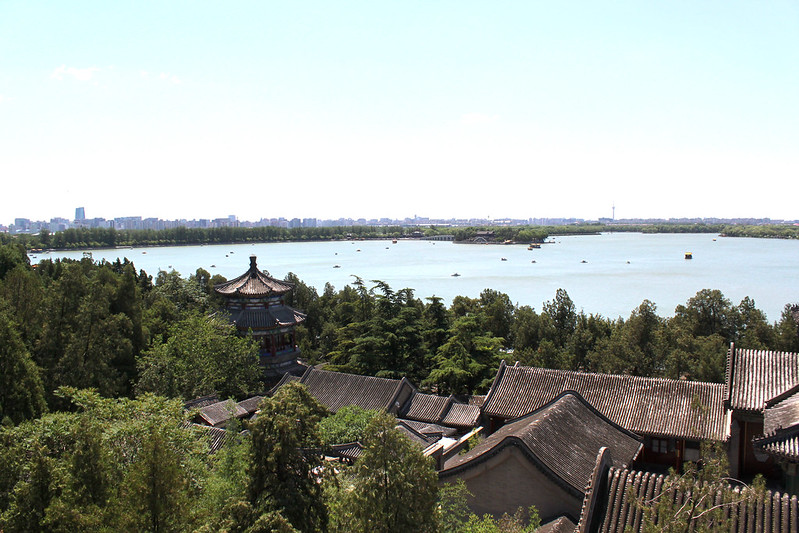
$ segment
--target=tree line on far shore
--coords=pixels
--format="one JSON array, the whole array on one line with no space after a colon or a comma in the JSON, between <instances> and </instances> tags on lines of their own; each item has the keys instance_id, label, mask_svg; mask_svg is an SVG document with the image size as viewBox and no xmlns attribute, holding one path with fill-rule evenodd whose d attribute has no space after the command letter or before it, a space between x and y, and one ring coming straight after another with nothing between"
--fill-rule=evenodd
<instances>
[{"instance_id":1,"label":"tree line on far shore","mask_svg":"<svg viewBox=\"0 0 799 533\"><path fill-rule=\"evenodd\" d=\"M455 227L445 226L369 226L363 225L305 228L285 228L272 226L244 227L190 228L183 226L163 229L119 230L112 228L73 228L53 233L45 229L37 234L16 234L0 233L0 244L18 243L29 250L48 249L73 250L122 247L174 246L187 245L322 241L356 239L377 239L426 238L444 235L453 235L456 242L467 242L481 232L492 232L497 242L528 243L544 242L548 236L592 234L608 232L679 233L711 233L733 237L777 238L792 239L799 238L799 226L782 224L747 225L741 224L678 224L674 223L621 225L617 224L580 223L571 225L541 226L536 225Z\"/></svg>"}]
</instances>

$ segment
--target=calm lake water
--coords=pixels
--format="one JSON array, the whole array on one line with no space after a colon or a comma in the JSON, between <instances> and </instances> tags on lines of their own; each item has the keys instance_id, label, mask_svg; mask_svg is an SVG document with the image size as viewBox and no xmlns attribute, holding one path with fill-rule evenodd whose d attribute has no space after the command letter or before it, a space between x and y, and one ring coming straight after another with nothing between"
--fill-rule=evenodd
<instances>
[{"instance_id":1,"label":"calm lake water","mask_svg":"<svg viewBox=\"0 0 799 533\"><path fill-rule=\"evenodd\" d=\"M259 267L279 279L291 272L321 293L328 282L338 289L353 282L353 276L387 282L392 289L413 288L417 297L441 296L448 305L457 294L476 298L485 287L504 292L518 305L530 305L540 312L543 302L553 299L557 288L565 288L579 310L614 318L620 316L625 318L646 298L656 303L660 316L671 316L675 308L704 288L718 289L735 304L748 295L773 323L778 320L785 304L799 302L799 241L718 237L714 234L660 234L614 233L591 236L555 237L554 242L530 251L523 245L469 245L429 241L349 241L302 243L220 245L101 250L92 250L93 259L113 261L124 256L151 275L173 268L186 278L200 267L230 279L247 271L250 255L257 254ZM82 251L44 253L31 260L50 257L82 258ZM693 260L684 260L684 252L692 252Z\"/></svg>"}]
</instances>

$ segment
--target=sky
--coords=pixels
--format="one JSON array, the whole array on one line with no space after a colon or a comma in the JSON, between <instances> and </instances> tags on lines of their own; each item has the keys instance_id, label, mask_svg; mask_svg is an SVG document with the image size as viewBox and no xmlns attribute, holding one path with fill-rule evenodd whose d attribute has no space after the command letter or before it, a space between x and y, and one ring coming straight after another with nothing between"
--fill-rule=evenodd
<instances>
[{"instance_id":1,"label":"sky","mask_svg":"<svg viewBox=\"0 0 799 533\"><path fill-rule=\"evenodd\" d=\"M282 217L583 218L615 217L758 217L799 219L799 4L795 1L522 1L476 2L467 0L299 2L251 1L0 1L0 7L0 225L21 217L37 220L72 217L81 205L89 218L131 216L197 219L236 215L242 220Z\"/></svg>"}]
</instances>

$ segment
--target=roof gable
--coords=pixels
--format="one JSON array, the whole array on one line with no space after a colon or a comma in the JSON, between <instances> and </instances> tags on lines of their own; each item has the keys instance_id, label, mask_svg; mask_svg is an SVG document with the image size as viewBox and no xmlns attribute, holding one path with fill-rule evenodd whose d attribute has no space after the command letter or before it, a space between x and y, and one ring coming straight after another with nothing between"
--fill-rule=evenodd
<instances>
[{"instance_id":1,"label":"roof gable","mask_svg":"<svg viewBox=\"0 0 799 533\"><path fill-rule=\"evenodd\" d=\"M618 459L613 463L618 466L625 466L631 463L638 454L642 446L640 439L628 431L613 423L590 405L577 392L567 391L535 411L508 423L464 455L455 457L446 464L439 476L446 477L478 465L510 445L518 446L542 471L565 489L575 495L581 496L595 465L597 454L601 448L608 447Z\"/></svg>"}]
</instances>

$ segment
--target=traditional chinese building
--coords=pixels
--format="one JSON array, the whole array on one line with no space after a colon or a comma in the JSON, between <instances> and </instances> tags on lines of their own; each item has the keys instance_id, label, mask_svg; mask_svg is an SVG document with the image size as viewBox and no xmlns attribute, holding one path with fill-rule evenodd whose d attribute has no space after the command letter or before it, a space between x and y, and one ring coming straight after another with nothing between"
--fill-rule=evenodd
<instances>
[{"instance_id":1,"label":"traditional chinese building","mask_svg":"<svg viewBox=\"0 0 799 533\"><path fill-rule=\"evenodd\" d=\"M241 335L251 335L259 344L260 363L265 375L274 376L304 368L296 361L300 353L296 343L295 328L305 320L306 316L286 305L283 298L293 290L293 284L270 277L267 273L257 268L256 258L253 254L250 258L250 268L246 273L232 280L214 286L215 292L226 299L226 307L233 322Z\"/></svg>"},{"instance_id":2,"label":"traditional chinese building","mask_svg":"<svg viewBox=\"0 0 799 533\"><path fill-rule=\"evenodd\" d=\"M519 366L507 366L503 360L483 406L482 413L490 430L495 431L508 421L534 411L566 391L575 391L604 416L625 429L643 437L644 449L637 460L638 464L678 468L686 461L697 461L700 457L700 444L704 441L726 443L729 438L729 417L724 407L725 384L620 375L600 374Z\"/></svg>"}]
</instances>

